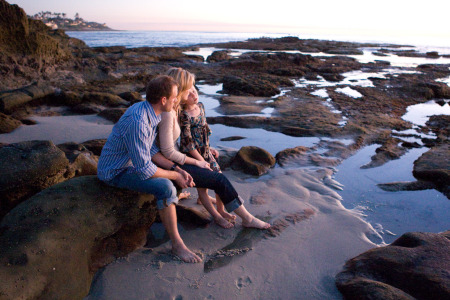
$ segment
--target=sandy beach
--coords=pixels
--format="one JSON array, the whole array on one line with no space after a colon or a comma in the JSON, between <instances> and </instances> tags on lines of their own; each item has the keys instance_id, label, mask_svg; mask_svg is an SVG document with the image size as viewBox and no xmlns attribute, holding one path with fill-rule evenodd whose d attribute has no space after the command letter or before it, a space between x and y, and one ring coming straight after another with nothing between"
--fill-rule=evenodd
<instances>
[{"instance_id":1,"label":"sandy beach","mask_svg":"<svg viewBox=\"0 0 450 300\"><path fill-rule=\"evenodd\" d=\"M333 190L325 186L314 170L284 170L279 168L258 179L248 178L239 173L231 171L225 174L230 178L240 194L246 201L246 205L253 214L268 219L275 225L283 221L280 232L275 231L276 236L271 236L264 232L252 229L245 229L238 222L234 228L228 230L212 224L204 228L192 228L192 224L180 224L181 234L189 247L203 256L203 263L189 264L180 262L170 254L170 244L166 242L154 248L143 248L113 263L98 273L92 285L90 294L86 299L226 299L234 298L251 299L342 299L334 284L334 277L347 259L376 246L366 236L377 234L370 225L342 206L340 196ZM196 206L194 192L191 198L182 201L192 206ZM250 203L253 197L260 199L266 203L258 205ZM217 251L226 248L223 253L217 255Z\"/></svg>"}]
</instances>

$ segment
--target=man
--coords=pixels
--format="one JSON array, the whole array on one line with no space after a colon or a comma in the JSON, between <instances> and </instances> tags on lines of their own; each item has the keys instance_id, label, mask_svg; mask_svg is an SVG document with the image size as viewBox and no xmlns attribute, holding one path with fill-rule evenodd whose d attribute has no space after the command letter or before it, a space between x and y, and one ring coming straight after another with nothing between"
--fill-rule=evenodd
<instances>
[{"instance_id":1,"label":"man","mask_svg":"<svg viewBox=\"0 0 450 300\"><path fill-rule=\"evenodd\" d=\"M102 151L98 165L98 177L107 184L118 187L151 194L155 196L158 210L166 230L171 240L173 253L186 262L200 262L201 258L187 248L178 232L176 210L175 205L178 201L176 189L171 180L175 181L181 188L193 187L194 183L191 176L175 164L165 158L154 143L157 126L161 119L160 114L164 111L168 112L172 110L178 92L176 83L170 76L159 76L149 82L146 92L147 99L130 107L115 125ZM163 167L159 168L155 165Z\"/></svg>"}]
</instances>

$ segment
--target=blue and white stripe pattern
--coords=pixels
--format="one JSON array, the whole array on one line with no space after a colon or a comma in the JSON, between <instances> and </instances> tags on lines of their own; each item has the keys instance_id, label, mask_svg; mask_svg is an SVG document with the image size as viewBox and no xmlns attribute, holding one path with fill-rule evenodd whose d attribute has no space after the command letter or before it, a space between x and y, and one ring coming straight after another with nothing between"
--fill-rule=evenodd
<instances>
[{"instance_id":1,"label":"blue and white stripe pattern","mask_svg":"<svg viewBox=\"0 0 450 300\"><path fill-rule=\"evenodd\" d=\"M159 149L154 142L156 136L157 126L161 119L160 115L156 115L154 110L150 103L146 101L142 101L131 106L114 126L111 133L108 138L106 143L102 150L98 165L98 176L100 180L109 181L125 170L128 173L135 173L143 180L150 178L155 174L157 167L151 162L151 157L157 153Z\"/></svg>"}]
</instances>

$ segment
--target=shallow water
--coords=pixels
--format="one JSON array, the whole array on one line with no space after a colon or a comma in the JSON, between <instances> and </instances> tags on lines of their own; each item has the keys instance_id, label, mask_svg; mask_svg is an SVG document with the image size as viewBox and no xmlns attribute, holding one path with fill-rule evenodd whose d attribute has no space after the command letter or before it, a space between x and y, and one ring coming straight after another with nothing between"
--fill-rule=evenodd
<instances>
[{"instance_id":1,"label":"shallow water","mask_svg":"<svg viewBox=\"0 0 450 300\"><path fill-rule=\"evenodd\" d=\"M442 106L434 101L436 100L431 100L425 103L422 103L410 106L407 108L407 112L402 118L402 119L410 122L416 125L425 126L426 123L432 115L450 115L450 108L449 103L450 99L447 99L445 104Z\"/></svg>"},{"instance_id":2,"label":"shallow water","mask_svg":"<svg viewBox=\"0 0 450 300\"><path fill-rule=\"evenodd\" d=\"M23 125L10 133L4 134L0 134L0 142L5 143L13 143L32 140L52 140L54 144L58 144L68 142L73 142L80 143L88 140L95 139L107 138L111 131L113 126L112 122L100 117L96 115L73 115L69 116L58 116L46 117L34 116L30 118L34 120L38 123L35 125Z\"/></svg>"},{"instance_id":3,"label":"shallow water","mask_svg":"<svg viewBox=\"0 0 450 300\"><path fill-rule=\"evenodd\" d=\"M316 57L346 56L354 58L361 63L374 63L378 61L385 61L390 63L390 67L399 68L414 68L423 64L450 64L450 58L442 57L437 58L417 57L405 57L390 53L386 53L386 56L377 56L372 53L382 48L388 48L390 47L370 48L363 48L363 55L351 55L329 54L321 52L313 53L298 51L291 51L287 50L275 51L255 50L245 49L229 49L209 47L202 47L194 51L187 51L182 53L189 55L199 55L203 57L206 63L206 58L212 54L215 51L230 50L229 56L238 57L244 53L256 52L269 53L269 54L278 52L287 53L309 55ZM439 48L441 54L450 54L450 48ZM408 71L414 73L417 71ZM435 51L435 49L429 51Z\"/></svg>"},{"instance_id":4,"label":"shallow water","mask_svg":"<svg viewBox=\"0 0 450 300\"><path fill-rule=\"evenodd\" d=\"M398 160L393 160L380 167L369 169L360 169L361 166L369 162L371 156L375 154L375 149L380 145L372 145L362 149L339 165L335 179L346 187L338 193L343 197L342 204L347 208L361 213L363 218L369 222L381 235L385 243L391 243L403 233L413 231L436 232L444 231L450 229L450 220L449 216L450 202L443 194L435 190L388 192L381 189L375 184L402 181L416 181L412 174L413 162L422 154L428 150L428 148L412 149Z\"/></svg>"}]
</instances>

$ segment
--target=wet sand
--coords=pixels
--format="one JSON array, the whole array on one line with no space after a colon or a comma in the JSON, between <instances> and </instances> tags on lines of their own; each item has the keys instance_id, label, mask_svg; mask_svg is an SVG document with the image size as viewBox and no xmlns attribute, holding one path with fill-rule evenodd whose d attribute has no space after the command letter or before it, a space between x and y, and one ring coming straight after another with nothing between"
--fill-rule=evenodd
<instances>
[{"instance_id":1,"label":"wet sand","mask_svg":"<svg viewBox=\"0 0 450 300\"><path fill-rule=\"evenodd\" d=\"M180 225L181 234L188 247L203 256L203 262L196 264L182 263L170 254L170 241L154 248L143 248L109 265L98 273L91 288L91 294L85 299L152 299L227 299L239 297L245 299L340 299L341 295L334 286L334 276L341 268L346 260L375 246L367 236L377 235L370 225L342 206L340 196L333 190L325 186L313 170L286 170L278 168L257 180L232 171L225 172L246 202L246 207L254 214L271 222L275 228L271 231L262 231L254 229L244 229L239 221L233 229L224 229L214 224L194 229ZM185 201L188 205L195 206L195 196ZM252 197L258 198L263 204L250 204Z\"/></svg>"}]
</instances>

